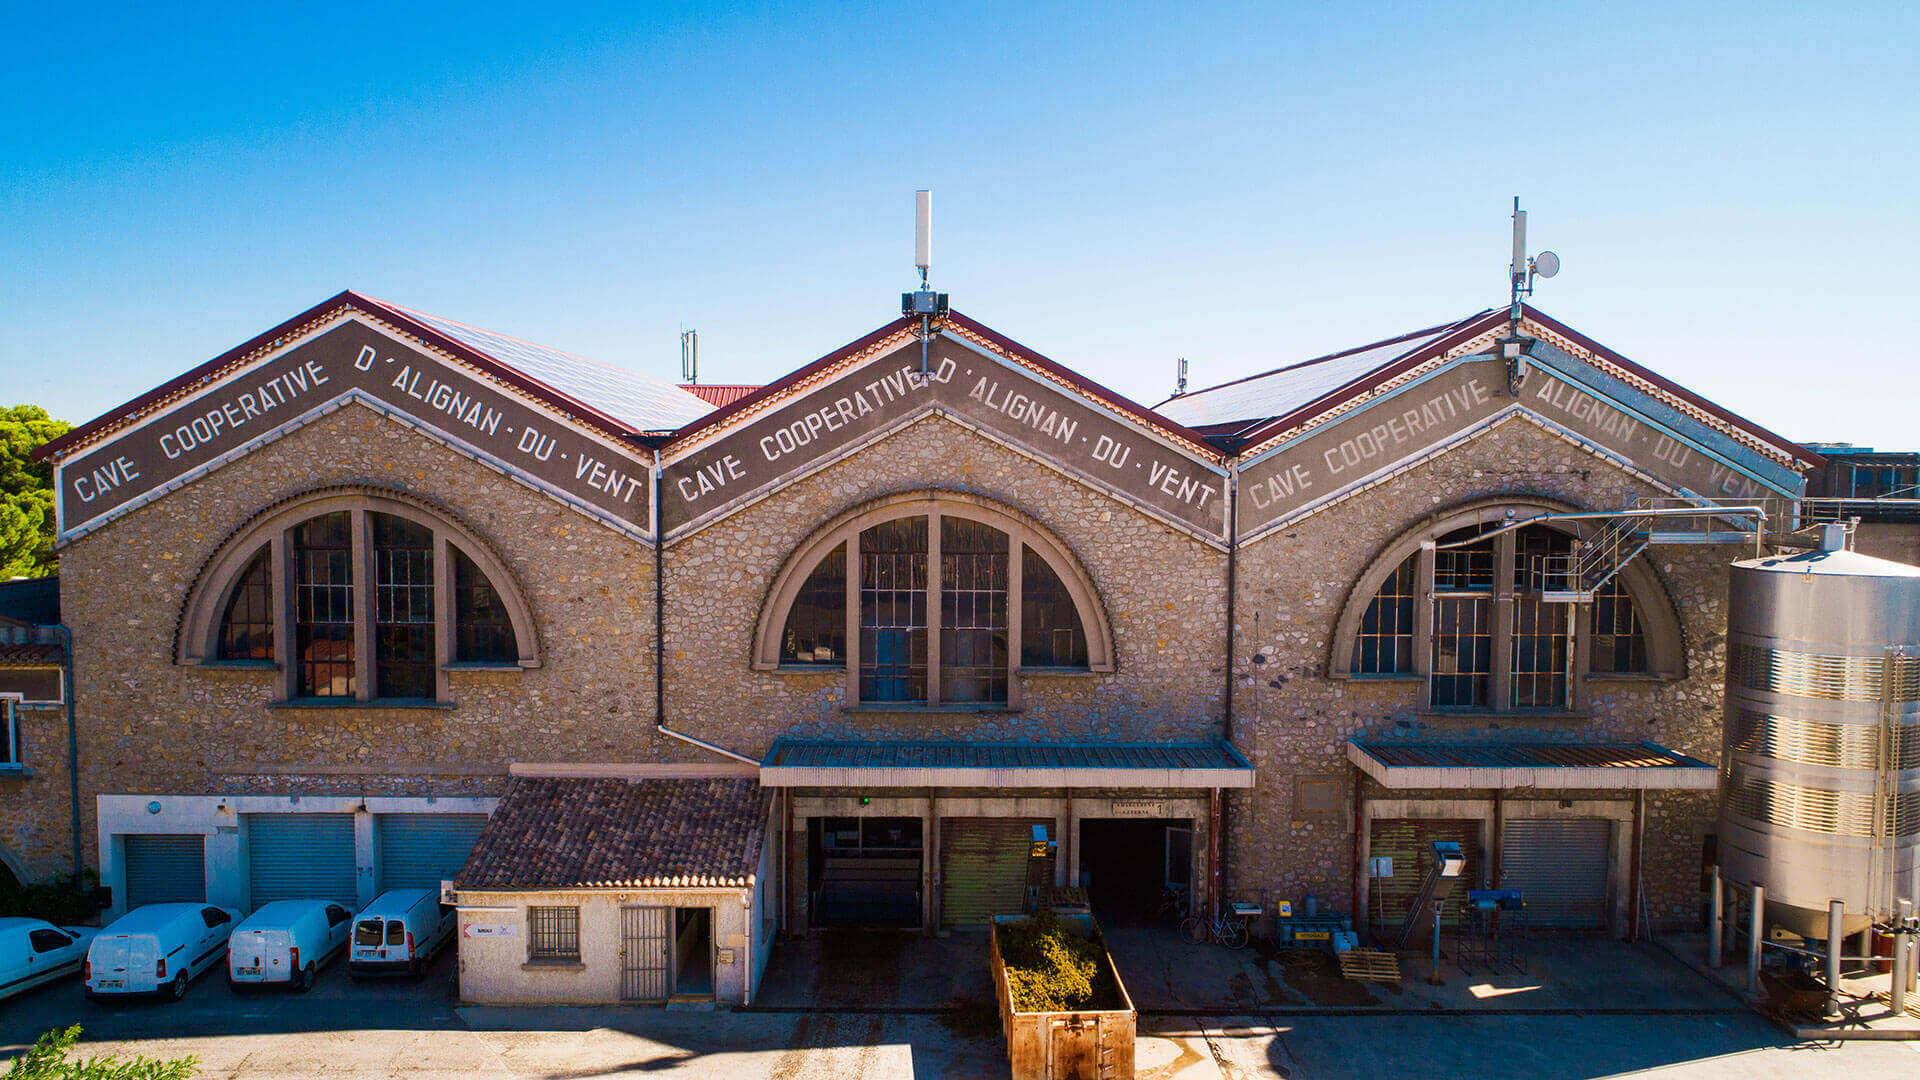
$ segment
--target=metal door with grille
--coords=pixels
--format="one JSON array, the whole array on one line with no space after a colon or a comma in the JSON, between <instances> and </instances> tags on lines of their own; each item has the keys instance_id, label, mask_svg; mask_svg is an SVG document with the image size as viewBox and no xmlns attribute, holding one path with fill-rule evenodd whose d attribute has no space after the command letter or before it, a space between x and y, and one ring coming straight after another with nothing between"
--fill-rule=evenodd
<instances>
[{"instance_id":1,"label":"metal door with grille","mask_svg":"<svg viewBox=\"0 0 1920 1080\"><path fill-rule=\"evenodd\" d=\"M337 901L357 908L356 860L353 813L275 813L245 815L251 906L256 909L269 902L288 899L321 899Z\"/></svg>"},{"instance_id":2,"label":"metal door with grille","mask_svg":"<svg viewBox=\"0 0 1920 1080\"><path fill-rule=\"evenodd\" d=\"M1480 823L1469 819L1375 819L1370 825L1369 858L1391 857L1393 877L1369 879L1370 921L1377 927L1399 927L1419 892L1422 880L1432 864L1431 844L1436 841L1458 842L1466 863L1461 875L1437 895L1446 901L1442 926L1451 928L1459 926L1467 890L1481 888Z\"/></svg>"},{"instance_id":3,"label":"metal door with grille","mask_svg":"<svg viewBox=\"0 0 1920 1080\"><path fill-rule=\"evenodd\" d=\"M463 866L487 820L485 814L441 813L380 814L377 818L381 889L406 888L426 888L438 891L441 881L452 879Z\"/></svg>"},{"instance_id":4,"label":"metal door with grille","mask_svg":"<svg viewBox=\"0 0 1920 1080\"><path fill-rule=\"evenodd\" d=\"M1054 828L1051 819L947 818L941 822L942 923L951 926L986 924L995 915L1020 913L1023 908L1029 868L1032 827L1038 825ZM1053 881L1051 856L1038 872L1049 885Z\"/></svg>"},{"instance_id":5,"label":"metal door with grille","mask_svg":"<svg viewBox=\"0 0 1920 1080\"><path fill-rule=\"evenodd\" d=\"M1530 926L1586 929L1606 927L1608 920L1607 895L1612 823L1606 819L1568 819L1515 819L1505 823L1501 858L1502 888L1520 888Z\"/></svg>"},{"instance_id":6,"label":"metal door with grille","mask_svg":"<svg viewBox=\"0 0 1920 1080\"><path fill-rule=\"evenodd\" d=\"M621 1000L629 1002L650 1002L667 1000L671 990L669 975L670 941L669 929L671 908L628 906L621 909Z\"/></svg>"},{"instance_id":7,"label":"metal door with grille","mask_svg":"<svg viewBox=\"0 0 1920 1080\"><path fill-rule=\"evenodd\" d=\"M200 835L126 835L123 839L125 906L130 910L147 904L167 902L205 902L206 896L204 837Z\"/></svg>"}]
</instances>

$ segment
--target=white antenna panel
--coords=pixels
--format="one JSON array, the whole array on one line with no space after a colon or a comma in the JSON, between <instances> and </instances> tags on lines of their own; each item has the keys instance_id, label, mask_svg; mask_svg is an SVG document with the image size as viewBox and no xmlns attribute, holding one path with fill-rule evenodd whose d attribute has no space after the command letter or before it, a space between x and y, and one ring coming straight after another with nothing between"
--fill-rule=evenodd
<instances>
[{"instance_id":1,"label":"white antenna panel","mask_svg":"<svg viewBox=\"0 0 1920 1080\"><path fill-rule=\"evenodd\" d=\"M1512 260L1510 266L1510 274L1516 279L1523 277L1527 273L1526 238L1526 225L1527 211L1516 209L1513 215L1513 237Z\"/></svg>"},{"instance_id":2,"label":"white antenna panel","mask_svg":"<svg viewBox=\"0 0 1920 1080\"><path fill-rule=\"evenodd\" d=\"M932 191L926 189L916 191L916 267L923 271L929 270L931 263Z\"/></svg>"}]
</instances>

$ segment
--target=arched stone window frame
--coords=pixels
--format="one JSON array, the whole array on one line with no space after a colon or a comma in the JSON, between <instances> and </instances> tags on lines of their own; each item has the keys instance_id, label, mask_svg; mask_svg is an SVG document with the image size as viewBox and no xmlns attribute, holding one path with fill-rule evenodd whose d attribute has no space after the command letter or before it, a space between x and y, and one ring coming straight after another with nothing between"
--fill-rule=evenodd
<instances>
[{"instance_id":1,"label":"arched stone window frame","mask_svg":"<svg viewBox=\"0 0 1920 1080\"><path fill-rule=\"evenodd\" d=\"M538 667L543 663L535 622L517 578L490 544L448 510L399 489L352 485L307 492L268 506L228 536L203 566L184 603L173 655L179 665L215 668L258 668L276 670L275 701L295 700L297 669L289 654L293 639L291 531L303 522L331 513L349 513L353 535L356 594L355 640L370 643L373 637L371 609L362 583L373 580L369 514L388 514L431 529L433 539L436 702L448 702L450 669L515 670ZM520 655L508 664L464 663L452 660L455 639L452 547L458 549L485 574L507 611ZM274 655L273 661L230 661L219 659L220 626L233 592L262 546L268 547L271 570ZM375 704L372 647L355 648L357 697L331 703L341 707Z\"/></svg>"},{"instance_id":2,"label":"arched stone window frame","mask_svg":"<svg viewBox=\"0 0 1920 1080\"><path fill-rule=\"evenodd\" d=\"M1009 536L1009 655L1010 675L1008 708L1018 708L1021 691L1021 545L1031 548L1059 577L1079 616L1087 642L1088 674L1116 671L1111 628L1091 577L1065 544L1031 516L988 499L966 493L938 490L889 495L846 511L819 528L789 555L773 580L755 630L751 667L758 671L804 674L843 674L846 680L846 701L859 706L859 537L864 530L892 519L929 517L930 563L938 566L939 517L970 519L1002 531ZM841 544L847 544L848 640L846 664L800 668L780 665L783 630L797 594L819 562ZM915 703L875 703L867 707L888 711L909 711L929 708L980 709L978 705L931 706ZM939 574L929 574L930 611L938 612ZM1047 668L1024 673L1055 674L1082 670ZM929 647L930 661L936 665L938 649ZM929 677L937 682L937 667Z\"/></svg>"},{"instance_id":3,"label":"arched stone window frame","mask_svg":"<svg viewBox=\"0 0 1920 1080\"><path fill-rule=\"evenodd\" d=\"M1328 677L1345 680L1425 682L1431 667L1433 553L1423 544L1461 528L1509 524L1543 513L1578 512L1576 508L1555 501L1528 497L1508 497L1476 502L1433 515L1395 537L1371 561L1348 595L1329 646ZM1619 577L1632 599L1645 637L1648 669L1645 673L1595 673L1590 671L1591 603L1576 605L1571 710L1585 710L1589 681L1680 680L1686 676L1686 656L1680 618L1668 592L1644 553L1621 570ZM1358 676L1349 670L1365 610L1388 579L1409 557L1418 557L1412 673ZM1500 643L1511 639L1510 578L1499 571L1511 565L1514 533L1506 533L1497 542L1494 640ZM1544 523L1579 539L1596 534L1605 522L1594 520ZM1497 644L1493 651L1496 677L1501 671L1507 649Z\"/></svg>"}]
</instances>

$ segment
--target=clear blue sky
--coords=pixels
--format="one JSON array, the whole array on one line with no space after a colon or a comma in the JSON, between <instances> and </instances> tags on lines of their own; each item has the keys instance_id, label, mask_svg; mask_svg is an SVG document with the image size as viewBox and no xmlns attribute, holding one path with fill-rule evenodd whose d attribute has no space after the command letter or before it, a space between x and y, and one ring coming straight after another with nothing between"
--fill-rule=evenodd
<instances>
[{"instance_id":1,"label":"clear blue sky","mask_svg":"<svg viewBox=\"0 0 1920 1080\"><path fill-rule=\"evenodd\" d=\"M500 5L458 4L36 5L14 11L0 49L0 401L32 400L83 421L347 287L665 377L677 377L679 328L700 329L706 382L765 381L884 324L911 283L912 190L936 189L935 282L961 310L1125 393L1153 403L1171 390L1174 357L1186 355L1201 386L1503 303L1510 198L1522 195L1536 246L1557 250L1566 268L1535 297L1541 309L1786 436L1920 449L1920 70L1912 3L1792 5L1412 5L1254 4Z\"/></svg>"}]
</instances>

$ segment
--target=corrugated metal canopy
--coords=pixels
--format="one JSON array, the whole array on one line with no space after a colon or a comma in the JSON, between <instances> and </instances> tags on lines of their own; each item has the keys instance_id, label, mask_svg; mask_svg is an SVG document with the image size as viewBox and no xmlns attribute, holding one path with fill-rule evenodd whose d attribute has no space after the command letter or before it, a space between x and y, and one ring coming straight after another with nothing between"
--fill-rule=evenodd
<instances>
[{"instance_id":1,"label":"corrugated metal canopy","mask_svg":"<svg viewBox=\"0 0 1920 1080\"><path fill-rule=\"evenodd\" d=\"M1702 761L1650 743L1386 743L1349 741L1348 758L1380 783L1391 788L1448 788L1667 789L1714 790L1718 771Z\"/></svg>"},{"instance_id":2,"label":"corrugated metal canopy","mask_svg":"<svg viewBox=\"0 0 1920 1080\"><path fill-rule=\"evenodd\" d=\"M1225 741L1149 743L1094 743L802 740L777 740L761 765L761 783L770 786L836 786L846 784L1039 787L1046 786L1114 786L1147 788L1252 787L1253 766Z\"/></svg>"},{"instance_id":3,"label":"corrugated metal canopy","mask_svg":"<svg viewBox=\"0 0 1920 1080\"><path fill-rule=\"evenodd\" d=\"M641 431L674 431L713 410L711 404L667 381L384 301L379 302L485 355Z\"/></svg>"}]
</instances>

